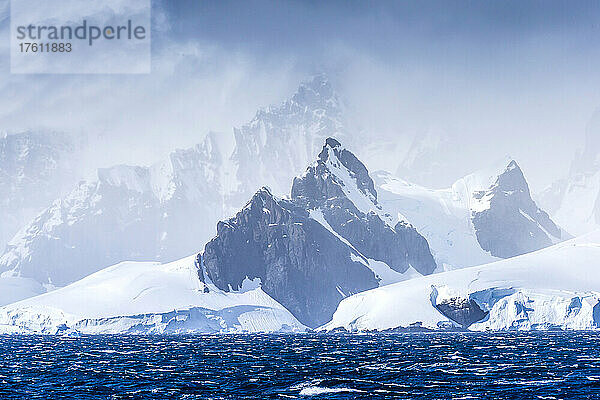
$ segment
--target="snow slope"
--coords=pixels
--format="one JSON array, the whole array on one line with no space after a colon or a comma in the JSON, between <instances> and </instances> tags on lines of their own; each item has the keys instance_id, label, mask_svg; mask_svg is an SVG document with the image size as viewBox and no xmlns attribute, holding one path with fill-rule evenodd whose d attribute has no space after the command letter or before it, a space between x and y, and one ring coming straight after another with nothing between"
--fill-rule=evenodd
<instances>
[{"instance_id":1,"label":"snow slope","mask_svg":"<svg viewBox=\"0 0 600 400\"><path fill-rule=\"evenodd\" d=\"M151 262L124 262L104 269L63 288L0 308L0 333L33 333L52 334L62 330L76 330L83 333L177 333L191 332L205 333L222 332L268 332L286 330L304 330L303 326L283 307L263 292L258 281L245 281L238 291L223 292L209 282L205 284L199 279L195 255L172 263L162 264Z\"/></svg>"},{"instance_id":2,"label":"snow slope","mask_svg":"<svg viewBox=\"0 0 600 400\"><path fill-rule=\"evenodd\" d=\"M397 219L410 222L427 240L439 266L437 272L482 264L540 249L561 240L562 233L535 204L530 196L527 183L520 169L514 160L508 158L458 180L450 188L433 190L405 181L386 172L377 172L373 175L379 196L379 203Z\"/></svg>"},{"instance_id":3,"label":"snow slope","mask_svg":"<svg viewBox=\"0 0 600 400\"><path fill-rule=\"evenodd\" d=\"M472 330L525 330L558 328L586 330L600 328L600 275L597 271L600 266L600 230L587 235L557 244L539 251L485 265L432 275L375 289L352 296L341 302L331 321L320 329L329 330L341 327L350 330L382 330L394 328L416 326L431 329L438 329L461 325Z\"/></svg>"},{"instance_id":4,"label":"snow slope","mask_svg":"<svg viewBox=\"0 0 600 400\"><path fill-rule=\"evenodd\" d=\"M471 211L468 207L468 202L461 197L462 192L455 192L453 188L442 190L432 190L402 180L384 172L376 172L373 177L376 183L380 203L400 220L410 221L427 240L438 265L438 272L457 268L483 264L499 259L492 256L480 247L471 222Z\"/></svg>"},{"instance_id":5,"label":"snow slope","mask_svg":"<svg viewBox=\"0 0 600 400\"><path fill-rule=\"evenodd\" d=\"M218 147L219 134L209 134L203 143L191 149L173 151L166 160L150 167L120 165L98 170L98 180L81 183L65 197L56 201L21 230L9 243L0 259L0 270L3 276L31 278L43 284L64 286L103 268L124 260L144 261L149 260L168 262L198 251L200 245L214 235L214 225L219 218L236 209L227 207L228 202L222 184L229 176L220 167L224 151Z\"/></svg>"},{"instance_id":6,"label":"snow slope","mask_svg":"<svg viewBox=\"0 0 600 400\"><path fill-rule=\"evenodd\" d=\"M0 276L0 304L8 304L27 298L39 295L46 292L46 288L38 282L29 278L6 276L7 277Z\"/></svg>"},{"instance_id":7,"label":"snow slope","mask_svg":"<svg viewBox=\"0 0 600 400\"><path fill-rule=\"evenodd\" d=\"M600 171L593 173L579 173L572 176L564 192L560 207L552 217L569 232L573 234L583 234L594 230L600 228Z\"/></svg>"}]
</instances>

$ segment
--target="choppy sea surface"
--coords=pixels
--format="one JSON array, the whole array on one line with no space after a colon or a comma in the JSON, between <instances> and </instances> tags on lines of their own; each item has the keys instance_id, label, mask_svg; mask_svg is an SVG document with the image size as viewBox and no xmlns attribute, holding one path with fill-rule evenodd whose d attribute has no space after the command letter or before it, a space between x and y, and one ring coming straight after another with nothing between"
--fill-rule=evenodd
<instances>
[{"instance_id":1,"label":"choppy sea surface","mask_svg":"<svg viewBox=\"0 0 600 400\"><path fill-rule=\"evenodd\" d=\"M475 334L471 333L434 334L292 335L146 336L85 336L76 338L43 336L0 336L0 398L38 399L65 398L100 399L399 399L581 399L600 398L600 334L573 333L556 333Z\"/></svg>"}]
</instances>

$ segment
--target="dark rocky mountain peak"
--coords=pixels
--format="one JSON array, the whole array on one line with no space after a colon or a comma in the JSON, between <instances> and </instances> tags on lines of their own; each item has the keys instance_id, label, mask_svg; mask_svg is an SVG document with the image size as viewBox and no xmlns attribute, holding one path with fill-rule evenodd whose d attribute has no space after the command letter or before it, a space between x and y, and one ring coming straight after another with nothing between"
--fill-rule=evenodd
<instances>
[{"instance_id":1,"label":"dark rocky mountain peak","mask_svg":"<svg viewBox=\"0 0 600 400\"><path fill-rule=\"evenodd\" d=\"M477 209L472 211L472 221L476 231L477 238L482 248L494 256L505 258L513 257L546 247L563 238L564 234L560 228L552 221L546 212L540 209L532 199L528 185L522 170L515 161L511 160L503 172L499 174L493 185L487 190L476 192L472 195L479 203Z\"/></svg>"},{"instance_id":2,"label":"dark rocky mountain peak","mask_svg":"<svg viewBox=\"0 0 600 400\"><path fill-rule=\"evenodd\" d=\"M393 220L377 203L377 194L366 167L349 151L343 148L337 140L328 138L314 163L301 176L294 179L290 199L278 199L266 188L261 188L233 218L217 223L217 236L207 244L200 262L208 278L221 290L239 290L246 279L260 279L263 290L293 313L302 323L314 327L330 320L338 304L345 296L379 286L379 281L370 266L370 260L382 261L399 274L412 267L423 274L432 273L436 266L426 240L410 225L398 222L394 227Z\"/></svg>"},{"instance_id":3,"label":"dark rocky mountain peak","mask_svg":"<svg viewBox=\"0 0 600 400\"><path fill-rule=\"evenodd\" d=\"M308 206L316 205L320 202L335 198L346 198L350 195L355 194L366 197L365 201L377 204L377 194L372 180L365 165L349 151L344 148L336 139L327 138L316 162L309 166L302 176L294 178L291 195L296 200L306 202Z\"/></svg>"},{"instance_id":4,"label":"dark rocky mountain peak","mask_svg":"<svg viewBox=\"0 0 600 400\"><path fill-rule=\"evenodd\" d=\"M319 223L309 217L309 213L292 202L274 198L268 189L264 188L256 193L247 205L232 218L218 223L217 236L206 245L202 257L202 264L208 276L217 287L225 291L238 290L245 279L260 279L263 290L289 310L305 325L315 327L329 321L339 302L346 296L378 286L374 273L360 261L355 252Z\"/></svg>"}]
</instances>

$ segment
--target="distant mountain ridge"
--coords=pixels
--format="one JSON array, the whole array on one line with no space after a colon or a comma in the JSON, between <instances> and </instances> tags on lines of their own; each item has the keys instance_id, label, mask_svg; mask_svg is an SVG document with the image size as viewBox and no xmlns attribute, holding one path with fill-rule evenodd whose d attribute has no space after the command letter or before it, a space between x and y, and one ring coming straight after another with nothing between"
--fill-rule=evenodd
<instances>
[{"instance_id":1,"label":"distant mountain ridge","mask_svg":"<svg viewBox=\"0 0 600 400\"><path fill-rule=\"evenodd\" d=\"M563 238L557 227L530 199L528 186L518 166L507 169L507 163L487 174L475 174L461 179L450 189L433 191L407 183L388 174L373 174L374 182L365 166L348 148L363 148L361 138L353 136L345 123L345 107L325 76L320 75L301 85L291 98L280 105L259 110L250 122L227 133L209 133L200 144L188 149L175 150L164 160L149 167L120 165L98 170L97 179L80 183L67 195L57 200L39 214L13 238L0 258L0 288L7 287L2 302L12 302L48 289L65 286L105 267L124 261L149 261L168 262L196 253L213 237L212 248L220 248L206 274L214 273L215 284L223 291L240 286L239 275L226 275L216 265L229 264L233 272L237 267L232 261L236 246L226 238L251 232L263 238L274 233L262 226L275 215L284 228L296 232L300 224L306 228L305 235L314 234L324 228L334 236L323 233L336 252L351 255L345 267L368 272L358 283L349 280L324 292L322 313L313 315L306 303L293 306L304 323L312 326L323 321L341 297L369 288L435 272L479 264L541 248ZM273 216L240 210L250 197L254 202L271 205ZM256 265L289 256L253 248ZM267 284L264 267L247 272ZM291 308L275 285L271 295ZM323 260L320 254L307 255L306 261ZM232 223L219 222L234 215ZM21 281L23 290L15 290Z\"/></svg>"},{"instance_id":2,"label":"distant mountain ridge","mask_svg":"<svg viewBox=\"0 0 600 400\"><path fill-rule=\"evenodd\" d=\"M99 170L97 180L84 182L39 214L12 239L0 259L0 271L4 276L30 278L49 286L63 286L106 266L125 260L141 261L151 259L165 262L186 256L198 250L198 245L207 241L215 234L214 226L218 220L232 214L259 188L266 185L278 196L288 194L290 181L309 164L327 137L344 137L346 129L343 122L343 106L326 77L319 75L301 85L291 99L278 106L259 110L253 120L229 133L209 133L202 143L192 148L172 152L167 159L149 167L120 165Z\"/></svg>"},{"instance_id":3,"label":"distant mountain ridge","mask_svg":"<svg viewBox=\"0 0 600 400\"><path fill-rule=\"evenodd\" d=\"M381 202L378 191L365 166L336 140L329 138L313 164L294 180L290 199L277 198L266 188L260 189L234 217L218 222L216 236L196 255L169 264L145 263L122 263L104 269L61 289L0 308L0 333L19 333L53 334L62 332L103 333L153 333L300 332L307 327L322 330L452 329L491 330L599 329L598 311L600 295L594 288L595 281L591 275L598 247L598 234L554 245L542 250L480 266L435 274L436 264L427 242L405 219L388 212L389 198ZM508 214L508 221L520 214L527 222L515 230L530 229L533 222L540 228L548 224L543 212L529 209L533 203L523 185L524 176L513 160L503 169L495 168L468 176L458 181L450 194L469 208L464 208L473 219L481 212ZM491 243L504 245L509 236L494 238ZM500 196L500 207L494 197Z\"/></svg>"},{"instance_id":4,"label":"distant mountain ridge","mask_svg":"<svg viewBox=\"0 0 600 400\"><path fill-rule=\"evenodd\" d=\"M556 181L538 196L540 201L549 211L557 222L572 235L579 235L591 232L600 228L600 110L596 110L587 127L586 137L584 148L576 153L567 176Z\"/></svg>"}]
</instances>

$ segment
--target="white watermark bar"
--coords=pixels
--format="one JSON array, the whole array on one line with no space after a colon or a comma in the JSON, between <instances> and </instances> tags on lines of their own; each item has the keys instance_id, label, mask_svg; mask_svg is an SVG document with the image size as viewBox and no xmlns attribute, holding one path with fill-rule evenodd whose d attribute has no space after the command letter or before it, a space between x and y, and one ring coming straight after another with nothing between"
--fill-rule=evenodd
<instances>
[{"instance_id":1,"label":"white watermark bar","mask_svg":"<svg viewBox=\"0 0 600 400\"><path fill-rule=\"evenodd\" d=\"M53 74L106 74L115 73L136 74L151 73L151 0L11 0L11 73L22 74L48 73Z\"/></svg>"}]
</instances>

